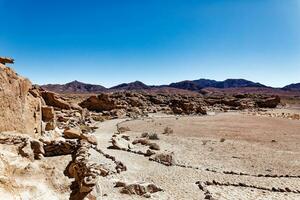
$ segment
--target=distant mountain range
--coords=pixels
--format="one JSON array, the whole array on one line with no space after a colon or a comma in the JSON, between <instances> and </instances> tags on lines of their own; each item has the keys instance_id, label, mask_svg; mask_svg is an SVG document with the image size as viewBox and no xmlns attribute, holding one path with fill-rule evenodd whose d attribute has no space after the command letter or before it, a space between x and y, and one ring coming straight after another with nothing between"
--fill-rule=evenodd
<instances>
[{"instance_id":1,"label":"distant mountain range","mask_svg":"<svg viewBox=\"0 0 300 200\"><path fill-rule=\"evenodd\" d=\"M205 88L213 88L223 90L243 88L247 88L253 90L257 87L257 90L262 91L267 88L269 91L273 89L277 91L279 90L286 91L295 91L300 92L300 83L288 85L282 88L274 88L266 86L262 84L243 79L228 79L223 81L219 81L207 79L199 79L197 80L189 81L189 80L173 83L167 85L149 86L139 81L129 83L125 83L109 88L105 88L104 86L93 84L83 83L75 80L69 83L63 84L52 84L42 85L41 87L47 90L59 93L97 93L111 91L121 91L144 90L170 90L174 91L174 89L186 90L198 92Z\"/></svg>"}]
</instances>

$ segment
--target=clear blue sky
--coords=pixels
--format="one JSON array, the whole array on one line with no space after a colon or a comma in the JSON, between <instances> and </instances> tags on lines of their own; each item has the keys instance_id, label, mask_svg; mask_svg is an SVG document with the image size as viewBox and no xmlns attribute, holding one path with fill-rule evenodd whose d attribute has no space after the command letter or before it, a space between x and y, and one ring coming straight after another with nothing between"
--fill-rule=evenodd
<instances>
[{"instance_id":1,"label":"clear blue sky","mask_svg":"<svg viewBox=\"0 0 300 200\"><path fill-rule=\"evenodd\" d=\"M50 83L63 83L74 80L111 86L119 83L140 80L148 84L163 84L183 80L191 80L201 78L207 78L221 80L228 78L244 78L274 86L282 86L294 82L300 82L300 0L105 0L0 0L0 16L1 20L0 43L0 55L14 57L16 61L14 68L21 74L29 78L35 83L41 84Z\"/></svg>"}]
</instances>

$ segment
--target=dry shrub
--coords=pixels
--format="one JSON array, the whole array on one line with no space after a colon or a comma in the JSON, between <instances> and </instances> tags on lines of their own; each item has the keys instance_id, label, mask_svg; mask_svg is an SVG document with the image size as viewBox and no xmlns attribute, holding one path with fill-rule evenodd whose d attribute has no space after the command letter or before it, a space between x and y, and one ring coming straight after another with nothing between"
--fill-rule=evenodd
<instances>
[{"instance_id":1,"label":"dry shrub","mask_svg":"<svg viewBox=\"0 0 300 200\"><path fill-rule=\"evenodd\" d=\"M173 129L169 128L171 127L166 127L163 132L163 134L170 135L168 134L173 134Z\"/></svg>"},{"instance_id":2,"label":"dry shrub","mask_svg":"<svg viewBox=\"0 0 300 200\"><path fill-rule=\"evenodd\" d=\"M149 139L152 140L159 140L159 138L157 134L155 133L150 133L148 136Z\"/></svg>"},{"instance_id":3,"label":"dry shrub","mask_svg":"<svg viewBox=\"0 0 300 200\"><path fill-rule=\"evenodd\" d=\"M150 135L146 132L145 132L141 134L141 137L144 138L148 137Z\"/></svg>"},{"instance_id":4,"label":"dry shrub","mask_svg":"<svg viewBox=\"0 0 300 200\"><path fill-rule=\"evenodd\" d=\"M202 145L206 145L209 141L210 140L202 140Z\"/></svg>"}]
</instances>

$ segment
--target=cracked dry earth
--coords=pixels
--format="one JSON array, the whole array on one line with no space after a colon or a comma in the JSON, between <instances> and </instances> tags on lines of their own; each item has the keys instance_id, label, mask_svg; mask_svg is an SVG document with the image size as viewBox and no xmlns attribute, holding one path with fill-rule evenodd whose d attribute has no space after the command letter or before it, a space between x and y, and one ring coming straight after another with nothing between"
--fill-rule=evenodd
<instances>
[{"instance_id":1,"label":"cracked dry earth","mask_svg":"<svg viewBox=\"0 0 300 200\"><path fill-rule=\"evenodd\" d=\"M100 148L122 162L127 166L127 171L100 180L102 199L143 199L143 197L133 195L121 194L119 189L113 187L115 182L120 181L128 183L140 181L153 183L164 190L151 194L151 199L281 199L300 199L300 122L292 120L259 116L250 116L236 113L223 113L212 116L183 117L154 115L148 118L132 120L113 120L102 123L96 133ZM107 149L110 140L117 131L117 126L122 127L127 127L131 130L121 134L132 141L138 138L145 132L153 132L158 133L159 140L153 140L160 146L160 150L155 152L172 153L175 161L171 167L150 160L142 154L144 147L136 145L129 150L121 150ZM169 135L163 134L163 129L168 126L173 129L174 133Z\"/></svg>"}]
</instances>

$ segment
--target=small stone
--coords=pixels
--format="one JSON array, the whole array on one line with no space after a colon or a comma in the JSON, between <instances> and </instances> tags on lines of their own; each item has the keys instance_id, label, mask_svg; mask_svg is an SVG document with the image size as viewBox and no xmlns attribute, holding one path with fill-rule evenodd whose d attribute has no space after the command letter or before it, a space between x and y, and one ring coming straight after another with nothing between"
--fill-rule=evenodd
<instances>
[{"instance_id":1,"label":"small stone","mask_svg":"<svg viewBox=\"0 0 300 200\"><path fill-rule=\"evenodd\" d=\"M68 139L80 139L81 137L81 130L79 129L72 128L68 128L64 130L64 137Z\"/></svg>"},{"instance_id":2,"label":"small stone","mask_svg":"<svg viewBox=\"0 0 300 200\"><path fill-rule=\"evenodd\" d=\"M126 185L126 183L119 181L117 182L116 182L114 187L125 187Z\"/></svg>"}]
</instances>

